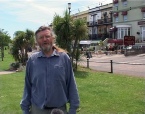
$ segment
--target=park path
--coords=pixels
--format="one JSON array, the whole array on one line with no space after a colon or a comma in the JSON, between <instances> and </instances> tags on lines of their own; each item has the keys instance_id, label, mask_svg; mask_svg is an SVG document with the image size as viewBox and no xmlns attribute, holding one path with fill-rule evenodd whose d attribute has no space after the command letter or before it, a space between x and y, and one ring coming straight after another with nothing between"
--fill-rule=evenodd
<instances>
[{"instance_id":1,"label":"park path","mask_svg":"<svg viewBox=\"0 0 145 114\"><path fill-rule=\"evenodd\" d=\"M17 71L0 71L0 75L7 74L15 73Z\"/></svg>"}]
</instances>

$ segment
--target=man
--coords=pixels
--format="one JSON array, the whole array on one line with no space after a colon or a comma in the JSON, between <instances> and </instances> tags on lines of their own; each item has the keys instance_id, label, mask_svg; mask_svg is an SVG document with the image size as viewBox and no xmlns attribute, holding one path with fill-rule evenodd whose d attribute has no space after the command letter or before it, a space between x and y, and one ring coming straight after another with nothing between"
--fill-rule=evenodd
<instances>
[{"instance_id":1,"label":"man","mask_svg":"<svg viewBox=\"0 0 145 114\"><path fill-rule=\"evenodd\" d=\"M78 92L74 75L70 60L68 55L61 49L54 46L54 36L52 31L49 27L43 26L41 26L35 33L36 40L38 44L42 51L34 53L29 59L28 58L26 69L25 84L23 97L21 103L21 107L23 111L23 114L50 114L53 109L58 108L56 109L60 109L65 113L63 114L67 114L66 105L69 101L70 106L68 114L76 114L76 110L79 106L79 99Z\"/></svg>"}]
</instances>

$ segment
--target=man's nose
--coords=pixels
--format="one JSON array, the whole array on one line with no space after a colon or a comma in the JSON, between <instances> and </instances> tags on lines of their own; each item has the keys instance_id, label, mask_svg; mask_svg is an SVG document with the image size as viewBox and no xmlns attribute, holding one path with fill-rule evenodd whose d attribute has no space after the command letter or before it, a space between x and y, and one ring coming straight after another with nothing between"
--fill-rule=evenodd
<instances>
[{"instance_id":1,"label":"man's nose","mask_svg":"<svg viewBox=\"0 0 145 114\"><path fill-rule=\"evenodd\" d=\"M42 37L43 40L47 40L48 38L45 36Z\"/></svg>"}]
</instances>

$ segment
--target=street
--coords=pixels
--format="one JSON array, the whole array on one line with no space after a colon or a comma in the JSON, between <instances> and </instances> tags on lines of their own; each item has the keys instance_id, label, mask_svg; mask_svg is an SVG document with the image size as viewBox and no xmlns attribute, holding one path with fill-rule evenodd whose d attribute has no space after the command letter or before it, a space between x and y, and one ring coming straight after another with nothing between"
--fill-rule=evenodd
<instances>
[{"instance_id":1,"label":"street","mask_svg":"<svg viewBox=\"0 0 145 114\"><path fill-rule=\"evenodd\" d=\"M110 60L112 60L112 69L113 73L120 74L125 74L130 76L134 76L145 77L145 54L134 56L128 56L126 57L122 54L114 54L112 55L103 55L97 56L99 55L93 55L93 57L89 59L89 68L99 71L111 72L111 65ZM87 61L86 57L82 57L82 59L80 60L82 60L79 64L83 66L87 67ZM82 62L83 61L85 62Z\"/></svg>"}]
</instances>

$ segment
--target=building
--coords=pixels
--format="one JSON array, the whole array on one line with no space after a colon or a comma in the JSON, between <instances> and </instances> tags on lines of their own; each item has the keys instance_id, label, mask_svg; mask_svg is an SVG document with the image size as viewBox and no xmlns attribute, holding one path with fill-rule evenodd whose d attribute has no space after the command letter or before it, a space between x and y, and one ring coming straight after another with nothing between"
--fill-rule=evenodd
<instances>
[{"instance_id":1,"label":"building","mask_svg":"<svg viewBox=\"0 0 145 114\"><path fill-rule=\"evenodd\" d=\"M124 39L124 36L135 36L135 45L144 45L145 43L145 0L113 0L113 10L112 8L113 16L113 27L109 29L112 34L114 39L120 39L120 41ZM122 45L124 45L123 43Z\"/></svg>"},{"instance_id":2,"label":"building","mask_svg":"<svg viewBox=\"0 0 145 114\"><path fill-rule=\"evenodd\" d=\"M71 15L74 20L77 19L82 19L86 21L87 23L88 10L86 11L84 11Z\"/></svg>"},{"instance_id":3,"label":"building","mask_svg":"<svg viewBox=\"0 0 145 114\"><path fill-rule=\"evenodd\" d=\"M104 41L106 38L113 37L110 34L109 29L110 31L110 27L112 27L112 3L104 5L101 5L94 8L90 9L89 8L87 24L89 32L89 39L92 40L100 40Z\"/></svg>"}]
</instances>

